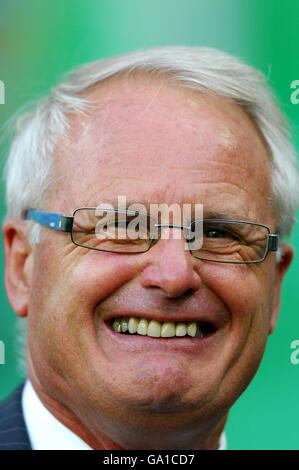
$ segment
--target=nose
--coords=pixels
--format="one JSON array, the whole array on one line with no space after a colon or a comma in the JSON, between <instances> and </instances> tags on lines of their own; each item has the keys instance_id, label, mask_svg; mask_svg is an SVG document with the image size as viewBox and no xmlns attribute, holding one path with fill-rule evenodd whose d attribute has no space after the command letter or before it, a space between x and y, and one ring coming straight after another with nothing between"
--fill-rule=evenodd
<instances>
[{"instance_id":1,"label":"nose","mask_svg":"<svg viewBox=\"0 0 299 470\"><path fill-rule=\"evenodd\" d=\"M142 286L145 288L152 288L159 289L167 298L176 298L181 296L188 292L194 292L200 289L202 283L201 278L196 269L198 262L190 253L187 248L186 250L184 236L179 239L159 239L157 243L151 248L147 254L147 264L142 273Z\"/></svg>"}]
</instances>

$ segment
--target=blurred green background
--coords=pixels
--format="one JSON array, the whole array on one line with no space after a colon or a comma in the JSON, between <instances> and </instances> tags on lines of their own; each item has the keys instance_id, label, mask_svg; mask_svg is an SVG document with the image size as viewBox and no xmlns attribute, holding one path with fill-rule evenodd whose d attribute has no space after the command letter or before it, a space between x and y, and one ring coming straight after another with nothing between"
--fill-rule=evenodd
<instances>
[{"instance_id":1,"label":"blurred green background","mask_svg":"<svg viewBox=\"0 0 299 470\"><path fill-rule=\"evenodd\" d=\"M0 79L5 83L5 104L0 105L0 124L4 123L23 104L46 94L67 70L82 63L138 49L162 45L208 46L218 48L238 56L265 73L289 119L295 143L299 150L299 106L291 103L291 82L299 79L299 4L297 0L164 0L0 0ZM298 288L299 260L297 256L285 280L281 314L277 329L270 338L261 367L250 386L231 410L226 430L229 449L299 449L299 365L292 364L290 360L292 340L299 339ZM0 339L5 344L5 364L0 364L0 399L4 398L23 378L17 368L15 332L15 317L8 303L2 281L0 289L1 308L0 323ZM3 183L0 188L0 217L5 215ZM299 228L298 223L292 235L292 243L299 249ZM1 149L2 163L5 158L7 146L4 142ZM1 247L0 263L3 267L3 251Z\"/></svg>"}]
</instances>

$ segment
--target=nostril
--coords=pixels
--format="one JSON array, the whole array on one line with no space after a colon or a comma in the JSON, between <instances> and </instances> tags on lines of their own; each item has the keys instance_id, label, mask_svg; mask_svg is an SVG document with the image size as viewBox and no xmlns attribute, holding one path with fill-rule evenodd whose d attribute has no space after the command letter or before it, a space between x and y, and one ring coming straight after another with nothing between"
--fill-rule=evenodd
<instances>
[{"instance_id":1,"label":"nostril","mask_svg":"<svg viewBox=\"0 0 299 470\"><path fill-rule=\"evenodd\" d=\"M201 280L193 258L189 251L184 250L182 243L186 241L172 239L168 240L161 239L153 249L148 253L143 266L141 276L141 283L143 288L151 288L159 289L162 294L169 298L177 298L183 295L193 293L201 288Z\"/></svg>"},{"instance_id":2,"label":"nostril","mask_svg":"<svg viewBox=\"0 0 299 470\"><path fill-rule=\"evenodd\" d=\"M178 296L166 295L170 300L172 299L177 302L179 300L183 301L186 300L194 294L195 290L192 288L188 288L187 290L183 292L179 295Z\"/></svg>"}]
</instances>

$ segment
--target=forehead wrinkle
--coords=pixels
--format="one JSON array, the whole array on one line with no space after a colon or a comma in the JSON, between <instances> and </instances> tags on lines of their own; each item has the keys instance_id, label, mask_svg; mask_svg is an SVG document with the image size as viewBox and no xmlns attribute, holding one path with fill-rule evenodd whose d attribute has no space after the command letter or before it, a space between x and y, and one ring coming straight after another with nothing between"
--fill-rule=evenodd
<instances>
[{"instance_id":1,"label":"forehead wrinkle","mask_svg":"<svg viewBox=\"0 0 299 470\"><path fill-rule=\"evenodd\" d=\"M168 148L167 145L163 148L163 140L158 141L159 147L159 152L158 154L157 139L153 139L159 130L159 123L154 126L146 136L147 141L142 141L140 146L140 140L134 140L141 128L140 127L134 128L133 141L129 139L121 140L122 147L113 155L114 147L119 144L119 130L121 139L127 133L123 132L126 126L134 124L129 108L130 104L129 95L122 95L123 100L122 105L126 99L127 105L127 114L128 120L124 122L119 117L114 121L111 119L117 117L111 108L117 106L117 98L121 95L117 94L111 94L112 100L108 100L100 111L98 125L94 126L94 120L91 119L83 125L83 137L89 134L88 129L95 133L96 137L89 146L97 160L103 167L108 163L106 174L104 167L102 173L99 165L98 180L98 184L92 185L96 180L94 169L90 169L85 166L80 164L80 172L77 172L76 181L79 185L85 176L89 178L91 185L85 185L84 190L84 194L94 194L100 189L99 195L112 188L115 182L126 181L131 181L135 179L140 182L148 182L152 194L159 192L159 198L166 198L167 193L169 201L172 192L172 197L177 191L170 185L173 185L173 174L169 175L172 181L163 188L163 181L159 178L159 174L164 176L173 171L179 170L185 173L184 177L186 185L191 183L202 184L207 179L205 175L209 167L217 166L220 172L221 170L220 166L225 169L224 177L227 178L230 174L230 169L238 167L243 169L245 173L249 171L249 166L255 166L255 158L249 158L245 155L245 162L248 164L242 168L242 161L241 154L235 144L234 135L224 123L223 127L218 121L217 129L213 128L216 119L212 119L212 123L207 129L207 134L201 124L198 129L194 115L190 125L185 121L182 122L180 113L176 114L174 110L178 103L178 95L175 100L171 102L172 112L167 111L170 119L176 120L181 131L190 128L195 131L198 139L198 151L194 144L194 138L189 147L188 137L190 137L188 133L184 141L184 145L174 145L180 143L180 138L182 133L175 132L174 137L177 137L177 142L174 138L174 144ZM122 166L126 156L133 152L133 158L136 158L136 149L141 148L146 144L145 149L150 147L146 155L150 159L154 157L155 161L148 164L143 158L143 167L139 165L139 159L134 172L134 176L126 174L113 175L115 167L117 173L122 173L126 171L131 170L133 166ZM142 105L134 108L136 112L134 118L140 121L144 112L148 116L153 106L155 111L158 94L156 89L156 97L153 93L153 88L151 88ZM244 152L250 143L250 139L252 136L252 129L247 129L248 125L245 130L241 128L241 140L240 145ZM194 164L191 163L192 153L190 153L190 148L192 152L202 152L207 151L210 158L206 158L204 162L204 167L200 167L196 155ZM78 144L78 149L74 164L81 163L82 157L82 143L80 146L80 135L76 133L77 128L73 127L73 137L77 139ZM172 156L175 157L179 149L182 157L175 159L183 162L182 165L176 165L172 163ZM230 111L227 116L228 121L232 123L232 129L235 129L238 124L237 118L233 121ZM145 171L157 176L158 183L155 181L150 181L151 175L144 175ZM214 113L213 101L210 114L219 118L218 108ZM205 115L201 112L198 117L200 122L205 123ZM164 151L165 147L165 156L159 165L158 160ZM244 144L244 139L248 130L247 145ZM256 136L254 139L254 148L258 146ZM199 171L202 180L197 181L197 175ZM201 110L201 103L198 99L198 110ZM180 198L185 197L186 191L180 195ZM162 135L165 130L163 126L160 130ZM256 173L262 168L259 164ZM79 119L77 123L79 130L80 124ZM128 188L131 192L131 182ZM217 173L212 174L213 179ZM89 186L94 186L94 188L89 189ZM106 126L109 120L109 127ZM69 163L65 162L64 167ZM175 131L179 131L178 126ZM238 135L236 133L235 140ZM108 134L109 139L106 138Z\"/></svg>"},{"instance_id":2,"label":"forehead wrinkle","mask_svg":"<svg viewBox=\"0 0 299 470\"><path fill-rule=\"evenodd\" d=\"M248 172L248 166L243 166L236 163L233 163L229 161L224 162L220 162L214 158L210 158L207 163L210 165L211 164L215 164L215 166L219 167L219 163L221 163L221 167L227 167L234 168L239 167L237 168L245 172ZM205 171L205 167L204 169L202 166L200 168L196 168L193 166L183 165L185 166L176 165L172 165L174 166L169 166L169 169L178 170L185 170L189 172L194 172ZM206 171L210 171L207 167Z\"/></svg>"}]
</instances>

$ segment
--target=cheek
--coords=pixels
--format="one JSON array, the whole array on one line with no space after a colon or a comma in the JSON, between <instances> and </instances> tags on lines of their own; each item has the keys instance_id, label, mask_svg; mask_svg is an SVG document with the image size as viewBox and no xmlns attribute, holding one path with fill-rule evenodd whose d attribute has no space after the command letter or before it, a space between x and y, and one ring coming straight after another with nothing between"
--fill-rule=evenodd
<instances>
[{"instance_id":1,"label":"cheek","mask_svg":"<svg viewBox=\"0 0 299 470\"><path fill-rule=\"evenodd\" d=\"M269 286L266 281L268 277L267 272L260 267L254 268L248 265L222 265L216 266L214 265L209 267L203 277L207 286L215 292L222 300L231 312L237 311L246 313L251 311L254 312L262 305L269 301Z\"/></svg>"},{"instance_id":2,"label":"cheek","mask_svg":"<svg viewBox=\"0 0 299 470\"><path fill-rule=\"evenodd\" d=\"M239 351L243 348L250 347L254 349L254 344L256 344L256 352L261 354L264 347L269 332L272 304L272 299L271 278L266 265L253 266L245 265L226 265L216 266L214 265L209 267L209 272L207 272L205 277L207 286L215 292L225 305L230 314L230 329L231 345L234 345Z\"/></svg>"},{"instance_id":3,"label":"cheek","mask_svg":"<svg viewBox=\"0 0 299 470\"><path fill-rule=\"evenodd\" d=\"M45 249L38 248L37 262L34 267L32 283L32 292L29 309L29 323L28 328L30 344L38 361L44 361L61 372L58 367L72 366L74 356L79 357L94 335L93 313L97 304L135 276L138 272L138 265L133 257L127 256L120 256L109 253L99 253L76 248L66 255L59 254L49 242Z\"/></svg>"},{"instance_id":4,"label":"cheek","mask_svg":"<svg viewBox=\"0 0 299 470\"><path fill-rule=\"evenodd\" d=\"M210 266L205 278L207 286L216 293L225 305L230 314L230 322L225 340L222 345L221 356L219 357L218 368L222 375L222 388L224 395L237 397L240 392L240 384L245 389L257 370L263 356L269 331L271 304L272 304L270 275L266 267L252 268L245 265Z\"/></svg>"},{"instance_id":5,"label":"cheek","mask_svg":"<svg viewBox=\"0 0 299 470\"><path fill-rule=\"evenodd\" d=\"M135 257L128 255L117 255L110 253L99 253L90 251L79 260L76 260L68 270L69 274L68 287L76 298L83 304L94 309L95 305L107 297L123 285L137 276L139 272L139 268Z\"/></svg>"},{"instance_id":6,"label":"cheek","mask_svg":"<svg viewBox=\"0 0 299 470\"><path fill-rule=\"evenodd\" d=\"M108 296L123 284L134 278L139 273L139 264L136 257L128 255L116 255L111 253L97 252L72 245L63 250L59 250L49 241L45 247L39 249L36 257L37 261L34 266L33 273L33 277L32 292L38 296L40 301L49 302L50 299L54 304L65 308L68 304L72 306L76 300L80 305L93 306Z\"/></svg>"}]
</instances>

